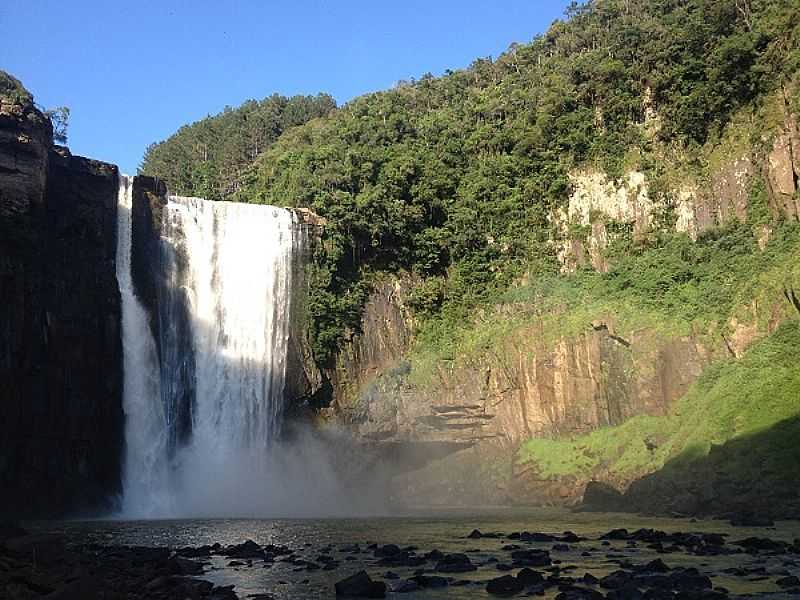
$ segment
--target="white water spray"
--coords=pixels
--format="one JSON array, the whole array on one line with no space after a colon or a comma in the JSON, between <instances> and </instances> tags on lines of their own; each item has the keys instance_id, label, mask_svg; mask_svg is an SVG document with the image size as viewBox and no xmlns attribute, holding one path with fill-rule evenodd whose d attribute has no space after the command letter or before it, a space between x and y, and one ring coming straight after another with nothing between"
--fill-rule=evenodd
<instances>
[{"instance_id":1,"label":"white water spray","mask_svg":"<svg viewBox=\"0 0 800 600\"><path fill-rule=\"evenodd\" d=\"M166 455L166 434L164 409L161 401L157 351L148 322L147 314L134 292L131 271L133 178L121 174L118 198L118 221L116 263L116 272L122 300L122 337L124 361L123 402L125 417L125 451L123 469L123 513L131 515L152 516L171 510L171 496L168 491L168 477Z\"/></svg>"},{"instance_id":2,"label":"white water spray","mask_svg":"<svg viewBox=\"0 0 800 600\"><path fill-rule=\"evenodd\" d=\"M252 512L253 499L236 510L235 495L259 480L258 495L268 493L270 445L280 430L290 329L293 260L303 240L294 212L270 206L251 205L172 196L163 212L160 313L160 367L143 308L133 294L130 270L131 180L120 181L118 276L124 299L126 441L126 473L124 481L124 514L128 517L171 516ZM175 416L181 409L191 414L190 433L182 443ZM171 327L180 313L186 313L187 326L179 331Z\"/></svg>"}]
</instances>

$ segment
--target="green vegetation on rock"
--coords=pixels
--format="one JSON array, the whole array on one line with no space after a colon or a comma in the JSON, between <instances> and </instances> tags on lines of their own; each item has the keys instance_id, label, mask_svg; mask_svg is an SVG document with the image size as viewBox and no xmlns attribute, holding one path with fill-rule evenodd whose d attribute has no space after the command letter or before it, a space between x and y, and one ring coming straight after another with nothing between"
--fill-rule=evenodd
<instances>
[{"instance_id":1,"label":"green vegetation on rock","mask_svg":"<svg viewBox=\"0 0 800 600\"><path fill-rule=\"evenodd\" d=\"M23 104L29 104L33 102L33 97L19 80L7 72L0 70L0 96L8 97L11 101Z\"/></svg>"},{"instance_id":2,"label":"green vegetation on rock","mask_svg":"<svg viewBox=\"0 0 800 600\"><path fill-rule=\"evenodd\" d=\"M800 413L800 321L795 319L784 324L773 334L755 345L739 360L722 361L709 368L669 413L664 417L642 416L634 417L620 426L600 429L587 435L569 439L531 439L520 448L520 461L534 463L541 476L583 475L587 477L596 472L610 472L621 478L638 476L658 470L672 459L685 462L705 457L713 446L723 444L732 440L765 432ZM772 461L797 461L797 449L793 443L794 452L787 456L784 451L772 457Z\"/></svg>"},{"instance_id":3,"label":"green vegetation on rock","mask_svg":"<svg viewBox=\"0 0 800 600\"><path fill-rule=\"evenodd\" d=\"M485 309L480 316L467 321L450 319L446 313L426 321L422 326L411 354L413 367L411 377L417 385L428 385L437 366L456 357L463 362L518 335L526 336L526 326L536 323L538 340L551 348L558 339L576 335L587 330L595 319L611 319L618 334L626 336L638 329L649 328L671 337L694 333L711 336L728 335L728 322L734 317L748 323L752 315L739 313L755 302L768 302L781 297L786 286L800 289L800 226L790 222L776 227L769 244L762 250L758 247L751 225L734 224L707 232L694 243L686 234L663 232L652 239L638 242L624 236L614 241L610 250L615 256L608 274L583 269L571 274L540 275L510 289ZM761 331L767 330L767 323L757 323ZM786 311L793 310L787 302Z\"/></svg>"}]
</instances>

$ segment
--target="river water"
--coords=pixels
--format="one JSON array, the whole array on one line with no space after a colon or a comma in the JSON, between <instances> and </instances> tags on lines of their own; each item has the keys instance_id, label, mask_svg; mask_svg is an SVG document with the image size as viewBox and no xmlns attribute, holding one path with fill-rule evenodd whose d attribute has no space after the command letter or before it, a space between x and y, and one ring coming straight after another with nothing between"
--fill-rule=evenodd
<instances>
[{"instance_id":1,"label":"river water","mask_svg":"<svg viewBox=\"0 0 800 600\"><path fill-rule=\"evenodd\" d=\"M791 555L753 556L743 553L724 556L693 556L679 552L659 554L642 544L634 546L623 540L604 545L596 538L614 528L652 528L669 532L710 532L727 534L727 543L751 536L791 541L800 537L800 522L779 522L775 528L735 528L722 521L648 518L631 515L573 512L557 509L494 509L438 511L387 518L341 519L239 519L53 522L34 524L35 529L64 533L75 543L180 547L213 544L238 544L250 538L260 544L288 545L301 558L313 561L331 545L329 553L342 562L336 570L307 570L292 563L276 561L272 566L254 560L252 566L228 566L229 557L213 556L202 578L219 585L234 585L239 598L266 593L281 599L333 597L335 582L363 568L374 578L383 579L387 570L399 574L400 580L385 580L390 588L414 574L415 568L390 568L378 566L372 552L342 552L341 547L358 543L363 550L371 543L416 547L419 555L437 548L444 552L466 552L479 570L453 576L472 583L404 594L388 594L398 598L488 598L484 581L502 575L490 558L510 562L502 546L513 543L507 539L470 539L466 537L474 528L486 532L532 531L559 534L569 530L590 540L570 545L568 550L553 550L553 543L529 543L525 547L548 549L564 574L580 578L586 571L599 578L619 568L619 560L640 564L659 557L671 567L693 566L711 577L714 587L724 587L734 594L756 594L778 592L775 580L785 575L800 575L800 567ZM728 567L763 567L766 573L743 578L722 573ZM555 597L559 591L551 589L545 597Z\"/></svg>"}]
</instances>

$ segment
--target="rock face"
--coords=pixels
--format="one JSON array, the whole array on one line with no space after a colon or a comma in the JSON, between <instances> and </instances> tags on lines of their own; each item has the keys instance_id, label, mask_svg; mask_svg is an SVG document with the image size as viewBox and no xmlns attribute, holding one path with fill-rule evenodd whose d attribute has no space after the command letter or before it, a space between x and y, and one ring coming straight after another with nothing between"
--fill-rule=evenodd
<instances>
[{"instance_id":1,"label":"rock face","mask_svg":"<svg viewBox=\"0 0 800 600\"><path fill-rule=\"evenodd\" d=\"M117 174L116 166L70 155L65 148L52 147L50 122L29 103L12 102L0 98L0 307L0 448L0 515L45 516L111 508L111 498L120 492L120 465L123 434L120 299L115 273Z\"/></svg>"},{"instance_id":2,"label":"rock face","mask_svg":"<svg viewBox=\"0 0 800 600\"><path fill-rule=\"evenodd\" d=\"M377 286L362 315L361 333L343 347L331 378L334 401L332 413L364 439L374 443L455 442L469 447L395 480L397 495L414 501L452 503L464 498L471 502L514 502L544 504L576 504L593 476L622 490L642 473L622 477L603 468L589 477L541 476L534 465L517 462L519 446L530 438L567 438L622 423L637 415L664 415L712 361L727 355L738 359L753 342L773 331L786 316L781 298L742 305L723 332L699 332L680 336L643 328L621 335L616 332L614 315L599 315L580 330L565 334L534 323L491 339L468 356L438 357L436 364L419 366L421 360L405 361L415 326L403 303L407 285L400 279L384 281ZM551 240L564 273L586 266L605 273L612 266L607 251L615 236L628 235L637 240L658 229L685 232L694 240L704 232L736 221L743 223L762 210L757 190L765 188L769 212L764 218L798 220L800 145L797 120L785 98L779 102L784 109L767 129L777 128L765 152L736 130L710 154L707 168L689 176L678 168L671 175L669 190L660 189L667 180L649 181L643 172L631 170L617 181L590 167L571 173L571 194L564 206L551 213L554 234ZM754 227L761 249L769 242L771 227L755 222ZM636 489L653 483L638 483Z\"/></svg>"},{"instance_id":3,"label":"rock face","mask_svg":"<svg viewBox=\"0 0 800 600\"><path fill-rule=\"evenodd\" d=\"M797 193L800 183L800 131L798 127L797 118L788 108L788 100L784 91L783 114L783 122L776 135L771 149L764 164L764 176L769 194L773 212L794 220L800 220L800 198Z\"/></svg>"},{"instance_id":4,"label":"rock face","mask_svg":"<svg viewBox=\"0 0 800 600\"><path fill-rule=\"evenodd\" d=\"M574 503L580 500L586 481L542 481L530 467L515 464L519 444L532 437L557 437L586 433L603 426L619 424L638 414L662 415L682 396L720 348L709 349L693 337L666 338L651 330L639 330L626 339L616 333L612 318L590 322L582 333L548 342L546 332L535 324L479 354L439 364L423 383L409 374L410 366L401 359L409 343L412 326L403 307L403 282L385 282L376 289L363 316L364 335L355 339L342 355L334 377L335 413L364 439L385 444L401 442L460 444L459 452L421 470L398 479L398 494L439 503L455 502L460 497L473 501L498 502Z\"/></svg>"}]
</instances>

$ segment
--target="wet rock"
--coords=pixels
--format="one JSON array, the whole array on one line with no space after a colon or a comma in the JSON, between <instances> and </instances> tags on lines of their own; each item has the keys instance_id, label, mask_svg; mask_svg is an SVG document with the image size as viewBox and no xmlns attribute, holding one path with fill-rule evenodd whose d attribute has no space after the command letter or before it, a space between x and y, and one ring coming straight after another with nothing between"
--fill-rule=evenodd
<instances>
[{"instance_id":1,"label":"wet rock","mask_svg":"<svg viewBox=\"0 0 800 600\"><path fill-rule=\"evenodd\" d=\"M506 575L504 576L492 579L486 584L486 592L492 595L501 596L511 596L521 592L524 588L524 584L512 575Z\"/></svg>"},{"instance_id":2,"label":"wet rock","mask_svg":"<svg viewBox=\"0 0 800 600\"><path fill-rule=\"evenodd\" d=\"M800 587L800 579L796 576L788 576L777 580L775 583L781 587Z\"/></svg>"},{"instance_id":3,"label":"wet rock","mask_svg":"<svg viewBox=\"0 0 800 600\"><path fill-rule=\"evenodd\" d=\"M573 587L575 588L568 589L555 596L556 600L604 600L605 598L601 593L591 589Z\"/></svg>"},{"instance_id":4,"label":"wet rock","mask_svg":"<svg viewBox=\"0 0 800 600\"><path fill-rule=\"evenodd\" d=\"M483 537L483 535L478 529L474 529L467 537L470 539L479 539Z\"/></svg>"},{"instance_id":5,"label":"wet rock","mask_svg":"<svg viewBox=\"0 0 800 600\"><path fill-rule=\"evenodd\" d=\"M446 578L441 576L418 574L409 579L422 588L441 588L449 585L449 580Z\"/></svg>"},{"instance_id":6,"label":"wet rock","mask_svg":"<svg viewBox=\"0 0 800 600\"><path fill-rule=\"evenodd\" d=\"M651 589L646 591L643 596L643 600L673 600L675 595L671 590L659 589Z\"/></svg>"},{"instance_id":7,"label":"wet rock","mask_svg":"<svg viewBox=\"0 0 800 600\"><path fill-rule=\"evenodd\" d=\"M447 554L437 563L436 570L440 572L451 573L457 573L477 570L477 566L474 565L466 554L455 553L453 554Z\"/></svg>"},{"instance_id":8,"label":"wet rock","mask_svg":"<svg viewBox=\"0 0 800 600\"><path fill-rule=\"evenodd\" d=\"M519 540L527 542L551 542L559 540L556 536L549 534L538 532L529 532L525 531L520 534Z\"/></svg>"},{"instance_id":9,"label":"wet rock","mask_svg":"<svg viewBox=\"0 0 800 600\"><path fill-rule=\"evenodd\" d=\"M617 528L619 529L614 529L605 534L601 536L600 540L625 540L630 539L629 533L627 529L621 528Z\"/></svg>"},{"instance_id":10,"label":"wet rock","mask_svg":"<svg viewBox=\"0 0 800 600\"><path fill-rule=\"evenodd\" d=\"M523 586L529 586L542 583L545 580L542 574L527 567L520 570L517 574L517 579L521 582Z\"/></svg>"},{"instance_id":11,"label":"wet rock","mask_svg":"<svg viewBox=\"0 0 800 600\"><path fill-rule=\"evenodd\" d=\"M548 552L544 550L516 550L511 552L511 558L513 559L515 566L528 567L540 567L550 565L552 561Z\"/></svg>"},{"instance_id":12,"label":"wet rock","mask_svg":"<svg viewBox=\"0 0 800 600\"><path fill-rule=\"evenodd\" d=\"M238 597L233 590L235 586L231 585L229 586L221 586L213 588L213 589L208 597L208 600L238 600Z\"/></svg>"},{"instance_id":13,"label":"wet rock","mask_svg":"<svg viewBox=\"0 0 800 600\"><path fill-rule=\"evenodd\" d=\"M204 571L202 564L192 560L176 556L168 560L168 566L172 574L183 575L201 575Z\"/></svg>"},{"instance_id":14,"label":"wet rock","mask_svg":"<svg viewBox=\"0 0 800 600\"><path fill-rule=\"evenodd\" d=\"M443 553L437 549L434 549L424 555L424 558L430 561L439 561L444 557L444 553Z\"/></svg>"},{"instance_id":15,"label":"wet rock","mask_svg":"<svg viewBox=\"0 0 800 600\"><path fill-rule=\"evenodd\" d=\"M419 590L420 588L419 584L415 581L411 580L406 580L395 587L391 590L395 593L409 593L414 592Z\"/></svg>"},{"instance_id":16,"label":"wet rock","mask_svg":"<svg viewBox=\"0 0 800 600\"><path fill-rule=\"evenodd\" d=\"M263 549L255 542L252 540L247 540L241 544L233 545L228 547L220 553L231 558L243 559L254 558L262 558L266 555Z\"/></svg>"},{"instance_id":17,"label":"wet rock","mask_svg":"<svg viewBox=\"0 0 800 600\"><path fill-rule=\"evenodd\" d=\"M751 552L757 552L761 551L772 552L780 552L785 550L787 546L786 542L772 540L767 538L751 537L742 540L731 542L735 545L740 546Z\"/></svg>"},{"instance_id":18,"label":"wet rock","mask_svg":"<svg viewBox=\"0 0 800 600\"><path fill-rule=\"evenodd\" d=\"M697 569L692 567L674 572L668 577L673 590L695 590L710 589L712 585L709 577L700 573Z\"/></svg>"},{"instance_id":19,"label":"wet rock","mask_svg":"<svg viewBox=\"0 0 800 600\"><path fill-rule=\"evenodd\" d=\"M384 598L386 593L386 584L381 581L373 581L367 573L363 570L354 574L347 578L340 581L335 584L336 596L344 596L368 598Z\"/></svg>"},{"instance_id":20,"label":"wet rock","mask_svg":"<svg viewBox=\"0 0 800 600\"><path fill-rule=\"evenodd\" d=\"M617 570L600 579L599 584L602 587L608 589L618 589L626 586L630 584L633 576L629 573L621 570Z\"/></svg>"},{"instance_id":21,"label":"wet rock","mask_svg":"<svg viewBox=\"0 0 800 600\"><path fill-rule=\"evenodd\" d=\"M401 549L397 545L393 544L387 544L386 546L379 547L374 550L374 557L391 557L396 555L400 553Z\"/></svg>"},{"instance_id":22,"label":"wet rock","mask_svg":"<svg viewBox=\"0 0 800 600\"><path fill-rule=\"evenodd\" d=\"M642 592L638 588L633 585L626 585L624 587L612 590L606 595L607 600L642 600L643 596Z\"/></svg>"}]
</instances>

